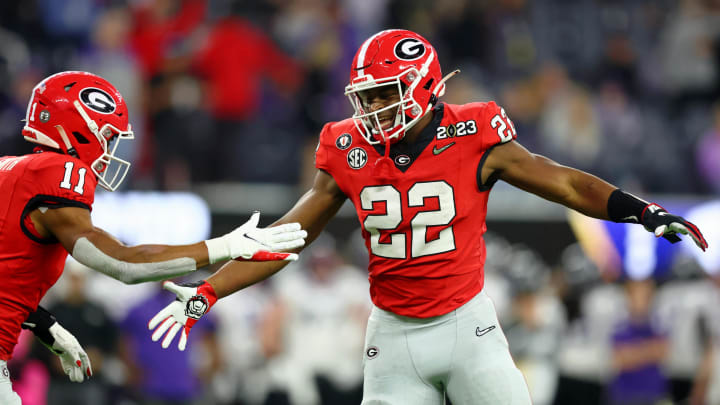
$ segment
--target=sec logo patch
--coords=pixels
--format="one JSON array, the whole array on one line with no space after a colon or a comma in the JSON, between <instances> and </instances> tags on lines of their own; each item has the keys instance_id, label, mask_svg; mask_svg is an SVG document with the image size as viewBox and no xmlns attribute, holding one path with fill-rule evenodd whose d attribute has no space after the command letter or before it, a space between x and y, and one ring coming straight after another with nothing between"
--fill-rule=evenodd
<instances>
[{"instance_id":1,"label":"sec logo patch","mask_svg":"<svg viewBox=\"0 0 720 405\"><path fill-rule=\"evenodd\" d=\"M349 166L354 169L359 169L365 166L367 162L368 158L366 151L359 147L357 147L350 150L347 155L347 161Z\"/></svg>"}]
</instances>

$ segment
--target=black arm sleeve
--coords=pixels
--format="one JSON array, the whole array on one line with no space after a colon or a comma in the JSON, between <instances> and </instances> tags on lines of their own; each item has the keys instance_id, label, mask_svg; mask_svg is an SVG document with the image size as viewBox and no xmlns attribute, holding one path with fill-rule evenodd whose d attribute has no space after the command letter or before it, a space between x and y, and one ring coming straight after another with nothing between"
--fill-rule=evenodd
<instances>
[{"instance_id":1,"label":"black arm sleeve","mask_svg":"<svg viewBox=\"0 0 720 405\"><path fill-rule=\"evenodd\" d=\"M29 314L27 318L22 324L22 328L32 331L39 340L46 346L52 350L55 351L52 347L55 341L49 331L49 328L58 321L56 319L52 314L39 305L35 312Z\"/></svg>"},{"instance_id":2,"label":"black arm sleeve","mask_svg":"<svg viewBox=\"0 0 720 405\"><path fill-rule=\"evenodd\" d=\"M607 209L610 220L614 222L635 223L642 223L642 213L649 203L619 189L617 189L611 193L608 202Z\"/></svg>"}]
</instances>

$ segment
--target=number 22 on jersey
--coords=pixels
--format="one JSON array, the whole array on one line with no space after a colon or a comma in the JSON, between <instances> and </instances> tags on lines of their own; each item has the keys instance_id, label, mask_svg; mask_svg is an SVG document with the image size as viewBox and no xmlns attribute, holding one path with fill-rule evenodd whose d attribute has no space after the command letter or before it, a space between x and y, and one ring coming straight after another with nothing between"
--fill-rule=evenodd
<instances>
[{"instance_id":1,"label":"number 22 on jersey","mask_svg":"<svg viewBox=\"0 0 720 405\"><path fill-rule=\"evenodd\" d=\"M429 182L417 182L407 190L407 210L403 205L402 193L391 185L370 186L363 188L360 194L361 205L363 210L373 210L375 203L385 203L385 214L371 214L366 217L363 223L363 227L370 235L371 252L378 256L387 258L404 259L408 258L406 239L408 235L404 229L389 234L389 243L380 242L380 231L395 230L401 225L405 216L409 215L408 211L410 207L423 207L427 198L438 198L438 209L417 212L410 220L410 257L414 258L443 253L455 250L455 240L451 223L456 213L453 188L447 183L443 181L433 181ZM435 239L428 241L427 235L429 226L444 226Z\"/></svg>"},{"instance_id":2,"label":"number 22 on jersey","mask_svg":"<svg viewBox=\"0 0 720 405\"><path fill-rule=\"evenodd\" d=\"M501 114L496 114L491 120L491 127L496 130L498 135L503 143L507 142L513 139L514 136L517 136L514 126L512 122L507 116L505 110L502 108L500 108ZM506 131L508 127L510 128Z\"/></svg>"}]
</instances>

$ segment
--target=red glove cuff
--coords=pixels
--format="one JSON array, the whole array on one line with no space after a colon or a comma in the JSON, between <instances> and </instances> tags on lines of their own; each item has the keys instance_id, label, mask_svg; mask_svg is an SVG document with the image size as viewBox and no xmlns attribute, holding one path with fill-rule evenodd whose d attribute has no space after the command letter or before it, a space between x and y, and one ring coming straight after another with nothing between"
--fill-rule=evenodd
<instances>
[{"instance_id":1,"label":"red glove cuff","mask_svg":"<svg viewBox=\"0 0 720 405\"><path fill-rule=\"evenodd\" d=\"M186 305L185 314L189 319L197 320L210 310L217 300L217 295L211 285L204 280L197 288L195 296L190 297Z\"/></svg>"}]
</instances>

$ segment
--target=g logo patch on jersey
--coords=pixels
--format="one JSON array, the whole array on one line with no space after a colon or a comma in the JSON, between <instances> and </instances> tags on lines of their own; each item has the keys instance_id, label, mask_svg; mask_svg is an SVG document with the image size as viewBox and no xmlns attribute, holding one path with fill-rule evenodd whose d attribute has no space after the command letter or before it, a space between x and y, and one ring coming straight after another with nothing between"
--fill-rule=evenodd
<instances>
[{"instance_id":1,"label":"g logo patch on jersey","mask_svg":"<svg viewBox=\"0 0 720 405\"><path fill-rule=\"evenodd\" d=\"M368 359L372 359L376 357L379 353L379 349L378 348L374 346L369 346L366 351L366 355Z\"/></svg>"},{"instance_id":2,"label":"g logo patch on jersey","mask_svg":"<svg viewBox=\"0 0 720 405\"><path fill-rule=\"evenodd\" d=\"M357 147L350 150L347 155L347 161L349 166L354 169L359 169L365 166L367 162L368 158L366 151L363 148Z\"/></svg>"},{"instance_id":3,"label":"g logo patch on jersey","mask_svg":"<svg viewBox=\"0 0 720 405\"><path fill-rule=\"evenodd\" d=\"M413 38L406 38L399 41L396 45L394 49L395 56L399 59L404 60L414 60L419 58L423 56L426 52L426 48L420 40Z\"/></svg>"},{"instance_id":4,"label":"g logo patch on jersey","mask_svg":"<svg viewBox=\"0 0 720 405\"><path fill-rule=\"evenodd\" d=\"M100 89L89 87L91 88L86 88L80 91L79 95L82 103L93 111L103 114L109 114L115 111L116 107L116 104L112 97L106 92Z\"/></svg>"},{"instance_id":5,"label":"g logo patch on jersey","mask_svg":"<svg viewBox=\"0 0 720 405\"><path fill-rule=\"evenodd\" d=\"M411 160L411 158L407 155L397 155L395 159L395 163L400 166L405 166L409 164Z\"/></svg>"},{"instance_id":6,"label":"g logo patch on jersey","mask_svg":"<svg viewBox=\"0 0 720 405\"><path fill-rule=\"evenodd\" d=\"M348 149L352 142L352 136L348 133L343 133L343 134L339 136L336 140L336 147L341 150L343 150Z\"/></svg>"}]
</instances>

